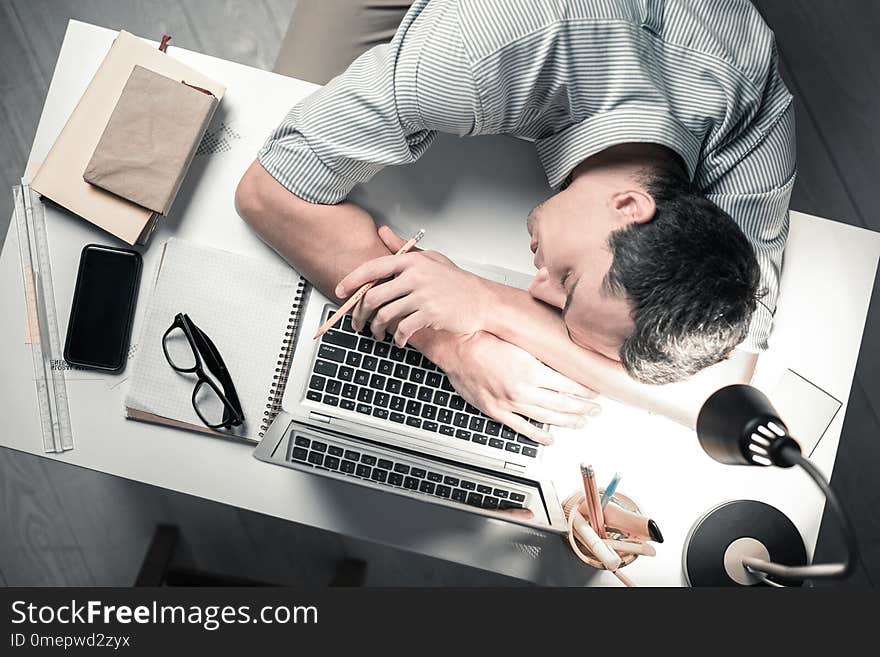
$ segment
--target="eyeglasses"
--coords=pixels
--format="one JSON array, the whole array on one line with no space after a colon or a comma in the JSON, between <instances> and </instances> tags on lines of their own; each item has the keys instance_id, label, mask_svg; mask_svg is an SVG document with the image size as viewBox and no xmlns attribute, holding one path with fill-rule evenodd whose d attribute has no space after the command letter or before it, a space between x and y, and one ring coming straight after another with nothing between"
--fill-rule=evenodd
<instances>
[{"instance_id":1,"label":"eyeglasses","mask_svg":"<svg viewBox=\"0 0 880 657\"><path fill-rule=\"evenodd\" d=\"M218 350L209 337L194 324L187 314L178 312L172 324L163 336L163 350L167 361L174 370L183 374L196 374L197 380L192 395L192 405L199 418L210 429L230 428L240 426L244 420L244 414L232 380ZM206 374L205 367L211 375Z\"/></svg>"}]
</instances>

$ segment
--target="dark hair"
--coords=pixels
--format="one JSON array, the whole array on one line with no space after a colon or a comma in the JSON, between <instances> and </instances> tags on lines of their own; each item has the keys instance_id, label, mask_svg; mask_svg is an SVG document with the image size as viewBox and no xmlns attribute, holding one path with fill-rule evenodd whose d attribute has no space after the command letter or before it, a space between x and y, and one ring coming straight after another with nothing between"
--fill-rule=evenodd
<instances>
[{"instance_id":1,"label":"dark hair","mask_svg":"<svg viewBox=\"0 0 880 657\"><path fill-rule=\"evenodd\" d=\"M758 299L759 269L754 250L742 231L728 215L699 192L682 173L671 167L658 167L643 172L642 183L654 199L656 210L654 217L646 223L635 223L613 233L608 240L614 259L603 284L607 292L624 296L630 301L635 328L620 348L621 362L631 376L642 383L662 384L680 380L724 359L745 337Z\"/></svg>"}]
</instances>

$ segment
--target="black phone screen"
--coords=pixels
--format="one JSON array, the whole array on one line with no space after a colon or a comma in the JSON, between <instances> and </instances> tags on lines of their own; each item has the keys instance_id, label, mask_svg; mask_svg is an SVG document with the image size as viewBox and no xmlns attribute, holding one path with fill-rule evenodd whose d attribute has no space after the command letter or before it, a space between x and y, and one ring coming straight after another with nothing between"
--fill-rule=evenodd
<instances>
[{"instance_id":1,"label":"black phone screen","mask_svg":"<svg viewBox=\"0 0 880 657\"><path fill-rule=\"evenodd\" d=\"M70 364L108 370L120 370L125 364L135 301L139 283L141 267L141 255L135 251L97 245L87 245L82 252L68 328L64 357Z\"/></svg>"}]
</instances>

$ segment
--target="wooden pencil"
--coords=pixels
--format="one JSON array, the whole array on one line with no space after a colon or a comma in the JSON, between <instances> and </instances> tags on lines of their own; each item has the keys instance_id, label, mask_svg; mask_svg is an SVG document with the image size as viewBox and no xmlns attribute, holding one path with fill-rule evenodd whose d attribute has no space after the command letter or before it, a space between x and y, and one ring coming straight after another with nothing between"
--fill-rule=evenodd
<instances>
[{"instance_id":1,"label":"wooden pencil","mask_svg":"<svg viewBox=\"0 0 880 657\"><path fill-rule=\"evenodd\" d=\"M318 339L329 330L338 323L341 318L352 309L371 288L375 285L377 281L372 281L365 284L336 311L317 331L313 339ZM395 255L401 255L410 251L420 240L425 235L425 230L421 229L397 251Z\"/></svg>"},{"instance_id":2,"label":"wooden pencil","mask_svg":"<svg viewBox=\"0 0 880 657\"><path fill-rule=\"evenodd\" d=\"M604 519L594 473L592 466L581 464L581 471L585 495L589 501L589 506L594 517L595 521L594 529L601 539L607 538L607 533L605 528Z\"/></svg>"}]
</instances>

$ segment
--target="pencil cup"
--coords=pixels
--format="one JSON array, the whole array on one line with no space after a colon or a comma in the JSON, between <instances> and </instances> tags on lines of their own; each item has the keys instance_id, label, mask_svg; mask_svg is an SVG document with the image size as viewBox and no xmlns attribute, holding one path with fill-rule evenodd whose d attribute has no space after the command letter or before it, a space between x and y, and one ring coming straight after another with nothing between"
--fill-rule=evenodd
<instances>
[{"instance_id":1,"label":"pencil cup","mask_svg":"<svg viewBox=\"0 0 880 657\"><path fill-rule=\"evenodd\" d=\"M563 509L568 525L568 541L576 556L585 563L597 569L606 569L603 563L595 557L592 551L577 535L573 530L573 526L570 512L586 500L583 492L575 492L563 501ZM636 513L640 513L638 506L631 499L620 493L615 493L608 504L616 504L622 508ZM625 567L637 559L638 554L626 554L620 555L621 563L620 568ZM608 538L617 540L632 541L624 534L608 531ZM599 489L600 497L605 489ZM585 517L588 523L590 519Z\"/></svg>"}]
</instances>

